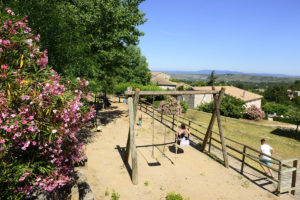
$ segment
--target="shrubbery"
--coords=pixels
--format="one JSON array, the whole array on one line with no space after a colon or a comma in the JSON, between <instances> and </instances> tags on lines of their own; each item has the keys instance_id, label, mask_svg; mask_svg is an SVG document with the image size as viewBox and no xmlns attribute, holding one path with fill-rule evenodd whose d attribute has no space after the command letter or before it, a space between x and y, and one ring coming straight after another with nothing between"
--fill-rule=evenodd
<instances>
[{"instance_id":1,"label":"shrubbery","mask_svg":"<svg viewBox=\"0 0 300 200\"><path fill-rule=\"evenodd\" d=\"M65 185L70 181L74 162L80 160L83 155L84 145L77 139L76 134L84 123L92 118L94 111L88 104L89 95L86 88L89 83L87 80L78 78L75 83L61 79L56 72L47 66L48 59L46 50L40 52L39 45L39 35L33 34L27 24L27 18L18 18L12 10L8 8L4 9L0 7L1 20L0 25L0 96L0 167L0 199L17 199L30 194L35 190L41 190L52 191Z\"/></svg>"},{"instance_id":2,"label":"shrubbery","mask_svg":"<svg viewBox=\"0 0 300 200\"><path fill-rule=\"evenodd\" d=\"M183 113L187 113L186 112L188 108L188 103L185 101L181 101L180 103L182 110Z\"/></svg>"},{"instance_id":3,"label":"shrubbery","mask_svg":"<svg viewBox=\"0 0 300 200\"><path fill-rule=\"evenodd\" d=\"M265 112L265 113L269 114L273 114L276 113L278 115L287 115L289 111L289 107L281 104L273 103L266 103L262 108Z\"/></svg>"},{"instance_id":4,"label":"shrubbery","mask_svg":"<svg viewBox=\"0 0 300 200\"><path fill-rule=\"evenodd\" d=\"M265 114L264 111L261 111L263 110L255 105L252 105L248 108L247 109L246 117L249 119L258 121L263 119L265 118Z\"/></svg>"},{"instance_id":5,"label":"shrubbery","mask_svg":"<svg viewBox=\"0 0 300 200\"><path fill-rule=\"evenodd\" d=\"M237 98L230 96L225 96L222 101L220 108L220 113L224 116L232 117L235 118L239 118L243 116L246 110L245 107L245 102ZM214 102L212 101L213 102L202 104L202 105L198 107L198 110L206 112L210 112L212 113L214 109Z\"/></svg>"}]
</instances>

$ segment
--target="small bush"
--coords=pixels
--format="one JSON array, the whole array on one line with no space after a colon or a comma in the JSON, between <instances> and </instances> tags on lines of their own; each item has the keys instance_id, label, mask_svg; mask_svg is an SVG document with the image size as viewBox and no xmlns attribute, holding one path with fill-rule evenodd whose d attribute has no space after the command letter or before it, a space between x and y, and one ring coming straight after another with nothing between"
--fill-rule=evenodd
<instances>
[{"instance_id":1,"label":"small bush","mask_svg":"<svg viewBox=\"0 0 300 200\"><path fill-rule=\"evenodd\" d=\"M145 181L144 185L145 183L145 186L148 186L149 185L149 181Z\"/></svg>"},{"instance_id":2,"label":"small bush","mask_svg":"<svg viewBox=\"0 0 300 200\"><path fill-rule=\"evenodd\" d=\"M252 105L248 108L247 109L246 117L249 119L258 121L264 119L265 115L264 111L261 111L263 110L255 105Z\"/></svg>"},{"instance_id":3,"label":"small bush","mask_svg":"<svg viewBox=\"0 0 300 200\"><path fill-rule=\"evenodd\" d=\"M203 104L199 106L198 107L199 112L200 111L212 113L214 109L214 104L212 103L205 103Z\"/></svg>"},{"instance_id":4,"label":"small bush","mask_svg":"<svg viewBox=\"0 0 300 200\"><path fill-rule=\"evenodd\" d=\"M188 108L188 103L185 101L181 101L180 103L182 110L183 113L187 113L186 112Z\"/></svg>"},{"instance_id":5,"label":"small bush","mask_svg":"<svg viewBox=\"0 0 300 200\"><path fill-rule=\"evenodd\" d=\"M112 195L110 200L119 200L120 196L121 195L113 190Z\"/></svg>"},{"instance_id":6,"label":"small bush","mask_svg":"<svg viewBox=\"0 0 300 200\"><path fill-rule=\"evenodd\" d=\"M166 200L184 200L184 197L183 199L182 195L174 193L175 192L170 192L172 193L168 193L166 197Z\"/></svg>"},{"instance_id":7,"label":"small bush","mask_svg":"<svg viewBox=\"0 0 300 200\"><path fill-rule=\"evenodd\" d=\"M105 196L109 196L110 192L109 194L109 191L107 187L105 191Z\"/></svg>"}]
</instances>

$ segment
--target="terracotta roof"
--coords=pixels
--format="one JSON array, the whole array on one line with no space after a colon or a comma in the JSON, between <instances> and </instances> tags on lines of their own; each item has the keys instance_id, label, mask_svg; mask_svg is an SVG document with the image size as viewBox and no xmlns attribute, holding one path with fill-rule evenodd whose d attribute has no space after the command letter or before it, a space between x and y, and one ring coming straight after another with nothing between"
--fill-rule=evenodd
<instances>
[{"instance_id":1,"label":"terracotta roof","mask_svg":"<svg viewBox=\"0 0 300 200\"><path fill-rule=\"evenodd\" d=\"M156 75L164 72L151 72L152 75Z\"/></svg>"},{"instance_id":2,"label":"terracotta roof","mask_svg":"<svg viewBox=\"0 0 300 200\"><path fill-rule=\"evenodd\" d=\"M263 98L263 96L247 91L236 87L231 86L215 86L216 91L217 90L221 90L222 87L226 88L225 89L225 94L228 95L238 98L246 102L247 102ZM212 87L210 86L205 86L203 87L194 87L191 89L196 90L212 90Z\"/></svg>"},{"instance_id":3,"label":"terracotta roof","mask_svg":"<svg viewBox=\"0 0 300 200\"><path fill-rule=\"evenodd\" d=\"M169 81L170 80L159 77L153 77L152 79L151 77L151 82L156 83L161 86L161 85L172 86L177 86L177 83Z\"/></svg>"}]
</instances>

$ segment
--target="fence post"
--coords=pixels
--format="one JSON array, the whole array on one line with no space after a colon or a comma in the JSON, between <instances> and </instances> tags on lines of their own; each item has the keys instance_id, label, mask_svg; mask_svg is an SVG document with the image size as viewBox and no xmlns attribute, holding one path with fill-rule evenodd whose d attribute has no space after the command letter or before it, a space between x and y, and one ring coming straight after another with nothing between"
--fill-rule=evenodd
<instances>
[{"instance_id":1,"label":"fence post","mask_svg":"<svg viewBox=\"0 0 300 200\"><path fill-rule=\"evenodd\" d=\"M295 168L295 172L294 170L292 176L292 181L291 185L292 189L293 187L296 188L297 173L297 168L298 160L297 159L293 161L293 167ZM291 191L291 194L295 195L296 189L295 189Z\"/></svg>"},{"instance_id":2,"label":"fence post","mask_svg":"<svg viewBox=\"0 0 300 200\"><path fill-rule=\"evenodd\" d=\"M188 129L190 129L191 125L191 121L189 119Z\"/></svg>"},{"instance_id":3,"label":"fence post","mask_svg":"<svg viewBox=\"0 0 300 200\"><path fill-rule=\"evenodd\" d=\"M172 128L174 130L175 117L173 113L173 115Z\"/></svg>"},{"instance_id":4,"label":"fence post","mask_svg":"<svg viewBox=\"0 0 300 200\"><path fill-rule=\"evenodd\" d=\"M163 112L161 112L161 124L163 121Z\"/></svg>"},{"instance_id":5,"label":"fence post","mask_svg":"<svg viewBox=\"0 0 300 200\"><path fill-rule=\"evenodd\" d=\"M146 106L146 114L147 112L147 104Z\"/></svg>"},{"instance_id":6,"label":"fence post","mask_svg":"<svg viewBox=\"0 0 300 200\"><path fill-rule=\"evenodd\" d=\"M280 195L281 186L282 172L282 163L280 160L279 164L278 179L277 194L279 197Z\"/></svg>"},{"instance_id":7,"label":"fence post","mask_svg":"<svg viewBox=\"0 0 300 200\"><path fill-rule=\"evenodd\" d=\"M245 159L246 155L245 156L246 152L246 147L244 144L243 151L242 163L241 168L241 174L243 174L244 170Z\"/></svg>"}]
</instances>

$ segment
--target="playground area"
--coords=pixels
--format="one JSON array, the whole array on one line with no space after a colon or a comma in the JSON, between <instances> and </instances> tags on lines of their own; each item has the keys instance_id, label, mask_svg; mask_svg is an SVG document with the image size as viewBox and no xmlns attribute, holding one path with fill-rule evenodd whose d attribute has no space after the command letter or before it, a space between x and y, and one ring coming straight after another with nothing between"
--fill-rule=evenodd
<instances>
[{"instance_id":1,"label":"playground area","mask_svg":"<svg viewBox=\"0 0 300 200\"><path fill-rule=\"evenodd\" d=\"M112 193L113 190L120 195L120 199L130 200L141 199L165 199L166 195L171 192L180 193L182 196L191 200L206 199L217 199L221 200L230 199L292 199L291 195L281 195L280 198L272 193L276 188L276 184L263 176L258 174L247 168L245 169L244 176L235 171L232 167L226 168L221 164L192 146L181 147L175 155L174 138L174 131L167 129L166 143L171 143L167 145L158 145L164 143L164 136L165 126L155 120L154 155L152 157L152 118L148 115L138 110L137 117L143 115L143 124L135 128L139 176L137 185L132 185L131 174L131 162L124 164L123 160L124 156L129 126L128 109L128 105L123 103L118 103L117 98L112 100L111 108L100 112L102 128L101 132L93 131L88 141L87 148L88 161L87 166L83 168L96 200L101 199L110 199L110 195L105 195L106 192Z\"/></svg>"}]
</instances>

